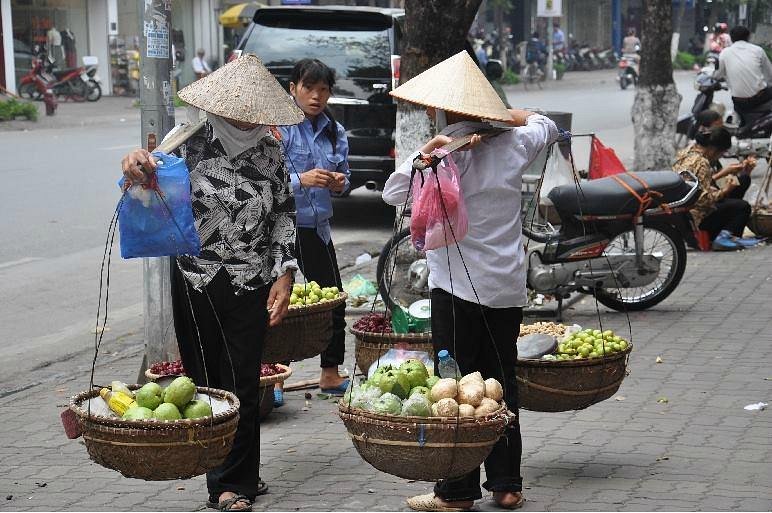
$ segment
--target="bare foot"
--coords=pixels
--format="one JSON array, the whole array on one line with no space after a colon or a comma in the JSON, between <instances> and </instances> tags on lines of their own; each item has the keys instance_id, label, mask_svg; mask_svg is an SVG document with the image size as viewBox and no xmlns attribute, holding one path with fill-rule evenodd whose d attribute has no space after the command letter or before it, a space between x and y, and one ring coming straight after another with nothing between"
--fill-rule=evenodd
<instances>
[{"instance_id":1,"label":"bare foot","mask_svg":"<svg viewBox=\"0 0 772 513\"><path fill-rule=\"evenodd\" d=\"M522 492L494 492L493 495L495 501L498 506L505 509L517 509L521 507L525 501Z\"/></svg>"},{"instance_id":2,"label":"bare foot","mask_svg":"<svg viewBox=\"0 0 772 513\"><path fill-rule=\"evenodd\" d=\"M347 378L339 375L337 367L327 367L321 369L319 384L319 389L333 389L338 387L345 382Z\"/></svg>"}]
</instances>

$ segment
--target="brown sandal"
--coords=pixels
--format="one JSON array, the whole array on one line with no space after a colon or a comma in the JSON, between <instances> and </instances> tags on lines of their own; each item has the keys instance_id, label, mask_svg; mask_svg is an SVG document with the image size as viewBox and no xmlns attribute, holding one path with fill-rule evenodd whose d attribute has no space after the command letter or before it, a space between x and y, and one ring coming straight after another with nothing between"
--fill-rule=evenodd
<instances>
[{"instance_id":1,"label":"brown sandal","mask_svg":"<svg viewBox=\"0 0 772 513\"><path fill-rule=\"evenodd\" d=\"M253 505L252 501L244 495L236 494L236 495L218 502L210 501L207 502L207 506L210 508L225 512L251 512ZM242 508L234 508L233 506L239 502L247 504L247 506Z\"/></svg>"}]
</instances>

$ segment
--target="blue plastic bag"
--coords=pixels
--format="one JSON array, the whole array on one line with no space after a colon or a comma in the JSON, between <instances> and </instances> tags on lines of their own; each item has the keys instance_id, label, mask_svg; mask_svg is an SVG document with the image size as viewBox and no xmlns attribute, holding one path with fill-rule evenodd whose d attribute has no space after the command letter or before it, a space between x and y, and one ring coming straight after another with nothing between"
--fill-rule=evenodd
<instances>
[{"instance_id":1,"label":"blue plastic bag","mask_svg":"<svg viewBox=\"0 0 772 513\"><path fill-rule=\"evenodd\" d=\"M201 245L199 235L195 227L192 209L189 174L184 159L160 153L153 153L159 163L156 172L158 185L162 198L160 198L157 190L138 184L132 185L126 192L119 213L119 223L121 254L122 258L151 257L186 255L200 255ZM125 177L119 181L119 187L124 188Z\"/></svg>"}]
</instances>

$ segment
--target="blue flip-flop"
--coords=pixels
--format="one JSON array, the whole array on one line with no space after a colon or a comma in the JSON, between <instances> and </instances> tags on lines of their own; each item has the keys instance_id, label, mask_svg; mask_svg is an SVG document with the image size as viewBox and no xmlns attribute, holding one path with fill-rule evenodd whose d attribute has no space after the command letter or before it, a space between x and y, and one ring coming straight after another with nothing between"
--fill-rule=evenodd
<instances>
[{"instance_id":1,"label":"blue flip-flop","mask_svg":"<svg viewBox=\"0 0 772 513\"><path fill-rule=\"evenodd\" d=\"M351 381L347 377L338 387L322 389L321 393L339 397L343 396L350 385Z\"/></svg>"},{"instance_id":2,"label":"blue flip-flop","mask_svg":"<svg viewBox=\"0 0 772 513\"><path fill-rule=\"evenodd\" d=\"M275 388L274 389L274 407L280 407L284 405L283 392L283 390Z\"/></svg>"}]
</instances>

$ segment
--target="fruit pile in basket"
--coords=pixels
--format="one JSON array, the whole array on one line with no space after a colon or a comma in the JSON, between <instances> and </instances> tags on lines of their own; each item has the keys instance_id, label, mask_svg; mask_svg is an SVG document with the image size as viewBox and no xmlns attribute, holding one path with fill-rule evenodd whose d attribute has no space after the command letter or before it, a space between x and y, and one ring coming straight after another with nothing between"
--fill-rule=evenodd
<instances>
[{"instance_id":1,"label":"fruit pile in basket","mask_svg":"<svg viewBox=\"0 0 772 513\"><path fill-rule=\"evenodd\" d=\"M546 355L541 359L550 360L573 360L587 358L599 358L627 350L629 343L617 335L611 330L606 330L602 332L599 330L585 329L569 335L563 339L554 355Z\"/></svg>"},{"instance_id":2,"label":"fruit pile in basket","mask_svg":"<svg viewBox=\"0 0 772 513\"><path fill-rule=\"evenodd\" d=\"M262 363L261 368L260 377L268 377L283 373L286 370L275 364L270 364Z\"/></svg>"},{"instance_id":3,"label":"fruit pile in basket","mask_svg":"<svg viewBox=\"0 0 772 513\"><path fill-rule=\"evenodd\" d=\"M212 409L209 403L200 399L195 399L196 393L196 386L189 377L181 376L172 381L166 388L155 382L149 382L135 391L119 381L113 381L110 388L104 388L100 391L100 395L105 401L109 409L123 420L148 420L153 419L165 421L172 421L182 419L194 419L212 416Z\"/></svg>"},{"instance_id":4,"label":"fruit pile in basket","mask_svg":"<svg viewBox=\"0 0 772 513\"><path fill-rule=\"evenodd\" d=\"M550 322L538 322L530 325L521 325L520 334L517 342L518 354L518 359L538 359L544 361L560 361L602 358L628 350L630 343L617 335L612 330L584 329L579 325L567 326L562 324Z\"/></svg>"},{"instance_id":5,"label":"fruit pile in basket","mask_svg":"<svg viewBox=\"0 0 772 513\"><path fill-rule=\"evenodd\" d=\"M373 376L361 385L348 390L341 401L342 406L388 415L428 417L482 417L498 411L502 407L503 391L501 384L496 380L491 378L484 380L479 372L469 374L458 380L451 378L441 378L431 375L422 361L410 359L397 366L385 365L378 367Z\"/></svg>"},{"instance_id":6,"label":"fruit pile in basket","mask_svg":"<svg viewBox=\"0 0 772 513\"><path fill-rule=\"evenodd\" d=\"M393 331L390 318L386 315L382 313L376 313L369 313L363 316L353 324L353 329L364 332L375 333L392 333Z\"/></svg>"},{"instance_id":7,"label":"fruit pile in basket","mask_svg":"<svg viewBox=\"0 0 772 513\"><path fill-rule=\"evenodd\" d=\"M149 368L149 371L153 374L159 376L185 376L185 370L181 360L175 360L173 361L165 361L153 363Z\"/></svg>"},{"instance_id":8,"label":"fruit pile in basket","mask_svg":"<svg viewBox=\"0 0 772 513\"><path fill-rule=\"evenodd\" d=\"M290 298L290 308L321 303L334 300L340 297L340 292L338 287L320 287L316 281L312 281L305 284L294 284Z\"/></svg>"}]
</instances>

